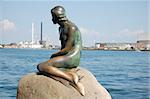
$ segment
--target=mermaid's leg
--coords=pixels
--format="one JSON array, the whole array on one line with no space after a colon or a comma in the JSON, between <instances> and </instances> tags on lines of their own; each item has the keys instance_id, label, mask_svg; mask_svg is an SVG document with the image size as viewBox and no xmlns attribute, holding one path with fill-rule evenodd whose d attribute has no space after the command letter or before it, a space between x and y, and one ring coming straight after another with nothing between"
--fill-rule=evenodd
<instances>
[{"instance_id":1,"label":"mermaid's leg","mask_svg":"<svg viewBox=\"0 0 150 99\"><path fill-rule=\"evenodd\" d=\"M65 57L61 56L59 57L53 58L49 60L38 65L37 67L40 72L48 73L49 74L63 78L67 80L76 84L77 84L78 80L78 76L74 73L66 72L67 71L62 71L58 68L63 68L64 65L63 65L65 61L64 60Z\"/></svg>"},{"instance_id":2,"label":"mermaid's leg","mask_svg":"<svg viewBox=\"0 0 150 99\"><path fill-rule=\"evenodd\" d=\"M78 81L79 79L76 73L75 72L67 71L69 72L65 71L62 71L58 68L63 68L64 64L64 63L66 60L64 62L64 57L62 56L54 58L53 58L49 60L38 65L37 67L40 72L48 73L49 74L63 78L71 82L75 85L75 87L79 92L80 94L84 96L85 95L84 86L79 82Z\"/></svg>"}]
</instances>

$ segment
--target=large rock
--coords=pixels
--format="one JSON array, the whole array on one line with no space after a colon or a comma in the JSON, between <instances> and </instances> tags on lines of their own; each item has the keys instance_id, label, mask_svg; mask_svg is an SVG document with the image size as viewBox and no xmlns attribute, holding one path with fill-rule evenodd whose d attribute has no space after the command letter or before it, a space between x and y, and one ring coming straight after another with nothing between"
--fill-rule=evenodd
<instances>
[{"instance_id":1,"label":"large rock","mask_svg":"<svg viewBox=\"0 0 150 99\"><path fill-rule=\"evenodd\" d=\"M100 84L98 82L94 76L88 71L82 68L78 68L80 69L77 73L80 77L83 76L83 78L81 78L80 82L84 85L85 89L85 96L83 96L72 86L71 86L69 82L61 78L55 77L50 77L42 75L36 73L32 73L27 75L22 78L21 79L19 82L17 95L17 99L111 99L111 97L105 88Z\"/></svg>"}]
</instances>

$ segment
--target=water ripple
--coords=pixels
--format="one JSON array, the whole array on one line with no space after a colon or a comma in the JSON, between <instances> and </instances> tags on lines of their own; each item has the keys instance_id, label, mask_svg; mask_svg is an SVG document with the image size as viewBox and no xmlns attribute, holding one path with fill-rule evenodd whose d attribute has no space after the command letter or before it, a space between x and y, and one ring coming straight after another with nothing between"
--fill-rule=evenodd
<instances>
[{"instance_id":1,"label":"water ripple","mask_svg":"<svg viewBox=\"0 0 150 99\"><path fill-rule=\"evenodd\" d=\"M148 58L150 54L149 52L144 52L140 53L127 51L83 51L81 60L80 65L81 66L91 71L97 79L110 93L113 98L114 99L148 99L150 98L149 93L150 93L149 82L150 78L149 71L149 63ZM41 50L21 49L0 49L0 94L1 98L0 99L15 99L16 95L18 82L20 78L28 73L37 71L36 66L39 63L48 60L52 52L53 53L57 51L53 50ZM7 61L10 60L12 61Z\"/></svg>"}]
</instances>

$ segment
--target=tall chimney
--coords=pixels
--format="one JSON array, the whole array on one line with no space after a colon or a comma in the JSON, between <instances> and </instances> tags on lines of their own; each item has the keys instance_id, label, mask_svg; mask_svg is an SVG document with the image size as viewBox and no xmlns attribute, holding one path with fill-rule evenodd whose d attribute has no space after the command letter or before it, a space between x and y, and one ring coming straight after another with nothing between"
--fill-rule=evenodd
<instances>
[{"instance_id":1,"label":"tall chimney","mask_svg":"<svg viewBox=\"0 0 150 99\"><path fill-rule=\"evenodd\" d=\"M41 24L41 41L40 39L41 45L43 40L42 39L42 31L43 33L42 28L42 21Z\"/></svg>"},{"instance_id":2,"label":"tall chimney","mask_svg":"<svg viewBox=\"0 0 150 99\"><path fill-rule=\"evenodd\" d=\"M32 46L34 42L34 23L32 23Z\"/></svg>"}]
</instances>

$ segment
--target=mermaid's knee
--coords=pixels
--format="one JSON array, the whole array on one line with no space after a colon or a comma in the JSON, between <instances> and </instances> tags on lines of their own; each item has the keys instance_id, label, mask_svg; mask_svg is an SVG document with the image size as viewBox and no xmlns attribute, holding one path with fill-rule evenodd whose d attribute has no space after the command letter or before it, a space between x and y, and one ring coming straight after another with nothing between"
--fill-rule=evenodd
<instances>
[{"instance_id":1,"label":"mermaid's knee","mask_svg":"<svg viewBox=\"0 0 150 99\"><path fill-rule=\"evenodd\" d=\"M39 72L45 72L46 71L48 67L53 66L52 63L52 62L47 61L42 63L41 63L37 65L37 70L38 68Z\"/></svg>"},{"instance_id":2,"label":"mermaid's knee","mask_svg":"<svg viewBox=\"0 0 150 99\"><path fill-rule=\"evenodd\" d=\"M37 65L37 70L38 68L39 72L43 72L43 70L46 65L46 63L44 62L42 63L41 63Z\"/></svg>"},{"instance_id":3,"label":"mermaid's knee","mask_svg":"<svg viewBox=\"0 0 150 99\"><path fill-rule=\"evenodd\" d=\"M37 69L40 73L41 71L41 65L39 63L37 66Z\"/></svg>"}]
</instances>

